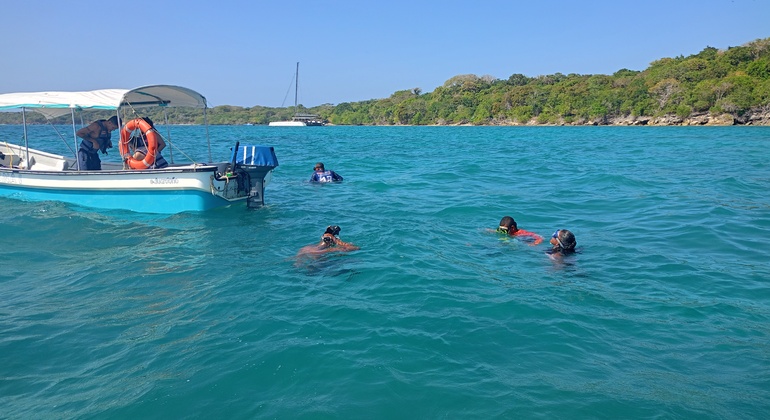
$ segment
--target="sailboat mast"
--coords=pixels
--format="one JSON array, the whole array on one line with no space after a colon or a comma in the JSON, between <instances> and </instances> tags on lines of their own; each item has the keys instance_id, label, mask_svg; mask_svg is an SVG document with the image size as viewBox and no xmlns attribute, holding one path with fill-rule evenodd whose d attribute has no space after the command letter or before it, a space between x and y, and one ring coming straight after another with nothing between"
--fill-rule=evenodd
<instances>
[{"instance_id":1,"label":"sailboat mast","mask_svg":"<svg viewBox=\"0 0 770 420\"><path fill-rule=\"evenodd\" d=\"M299 67L299 62L296 63L295 84L295 100L294 111L295 116L297 114L298 98L298 87L299 79L298 81Z\"/></svg>"}]
</instances>

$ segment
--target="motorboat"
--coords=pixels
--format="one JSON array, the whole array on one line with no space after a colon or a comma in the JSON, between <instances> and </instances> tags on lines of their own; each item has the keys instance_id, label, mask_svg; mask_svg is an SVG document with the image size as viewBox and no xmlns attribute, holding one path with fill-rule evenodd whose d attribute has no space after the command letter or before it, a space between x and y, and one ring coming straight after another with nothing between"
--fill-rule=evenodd
<instances>
[{"instance_id":1,"label":"motorboat","mask_svg":"<svg viewBox=\"0 0 770 420\"><path fill-rule=\"evenodd\" d=\"M137 212L171 214L189 211L204 211L241 203L245 208L256 208L265 205L264 192L278 163L273 147L236 142L221 154L230 157L228 161L213 162L206 111L207 99L195 90L173 85L153 85L130 89L109 89L75 92L28 92L0 94L0 111L19 112L24 131L20 145L0 139L0 196L29 201L60 201L90 208L125 210ZM116 113L121 131L120 142L124 142L127 123L143 114L163 110L165 126L156 130L171 151L180 150L185 159L160 169L144 168L135 169L126 163L132 159L123 154L121 162L102 161L101 170L86 170L78 163L77 152L80 139L76 135L76 115L96 111ZM38 112L50 120L71 115L73 140L57 132L73 155L64 155L30 147L36 140L28 137L27 112ZM205 123L199 129L204 130L208 151L208 159L195 160L183 147L186 142L171 135L176 127L168 123L168 110L175 107L193 108L202 111Z\"/></svg>"}]
</instances>

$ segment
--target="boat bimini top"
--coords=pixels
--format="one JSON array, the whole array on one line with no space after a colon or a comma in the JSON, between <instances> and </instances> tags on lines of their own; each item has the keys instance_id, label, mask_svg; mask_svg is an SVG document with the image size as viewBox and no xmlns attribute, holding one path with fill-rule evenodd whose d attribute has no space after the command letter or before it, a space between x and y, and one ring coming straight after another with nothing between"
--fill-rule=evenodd
<instances>
[{"instance_id":1,"label":"boat bimini top","mask_svg":"<svg viewBox=\"0 0 770 420\"><path fill-rule=\"evenodd\" d=\"M105 89L88 91L70 92L55 91L51 92L27 92L0 94L0 110L9 110L28 109L33 110L44 115L49 119L64 115L75 111L86 110L117 110L122 107L137 108L160 106L165 107L178 107L207 108L206 98L194 90L178 86L168 85L151 85L132 89Z\"/></svg>"}]
</instances>

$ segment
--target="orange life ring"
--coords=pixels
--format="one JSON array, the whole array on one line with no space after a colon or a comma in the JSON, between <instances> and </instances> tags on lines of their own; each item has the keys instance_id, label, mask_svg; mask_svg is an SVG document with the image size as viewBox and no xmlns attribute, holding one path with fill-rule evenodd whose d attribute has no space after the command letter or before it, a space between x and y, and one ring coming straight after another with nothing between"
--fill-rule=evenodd
<instances>
[{"instance_id":1,"label":"orange life ring","mask_svg":"<svg viewBox=\"0 0 770 420\"><path fill-rule=\"evenodd\" d=\"M121 139L119 145L119 149L120 153L124 158L129 167L133 169L148 169L155 163L157 151L158 139L159 134L147 121L141 118L137 118L127 122L121 130L120 135ZM130 155L129 146L130 139L132 132L137 129L140 129L147 142L147 152L143 160L137 160Z\"/></svg>"}]
</instances>

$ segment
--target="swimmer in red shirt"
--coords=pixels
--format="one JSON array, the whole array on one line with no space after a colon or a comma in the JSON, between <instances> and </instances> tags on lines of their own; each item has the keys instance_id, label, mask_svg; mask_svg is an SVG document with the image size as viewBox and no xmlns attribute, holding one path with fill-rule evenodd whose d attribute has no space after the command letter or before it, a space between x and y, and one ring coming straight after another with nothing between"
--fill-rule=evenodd
<instances>
[{"instance_id":1,"label":"swimmer in red shirt","mask_svg":"<svg viewBox=\"0 0 770 420\"><path fill-rule=\"evenodd\" d=\"M506 234L513 237L518 237L523 240L529 242L530 247L542 243L543 239L540 235L518 228L517 224L513 218L509 216L505 216L500 220L499 226L496 230L497 232Z\"/></svg>"}]
</instances>

